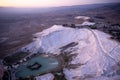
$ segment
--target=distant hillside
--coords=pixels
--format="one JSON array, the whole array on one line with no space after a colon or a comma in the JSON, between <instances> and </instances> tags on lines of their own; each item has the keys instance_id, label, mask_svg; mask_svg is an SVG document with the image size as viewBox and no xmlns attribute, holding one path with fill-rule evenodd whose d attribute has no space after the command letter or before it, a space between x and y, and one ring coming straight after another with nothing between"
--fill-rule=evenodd
<instances>
[{"instance_id":1,"label":"distant hillside","mask_svg":"<svg viewBox=\"0 0 120 80\"><path fill-rule=\"evenodd\" d=\"M102 9L105 9L109 7L111 9L115 9L113 8L120 7L119 4L120 6L120 3L104 3L102 4L91 4L83 5L69 6L58 7L44 8L19 8L5 7L0 7L0 13L39 13L43 12L56 11L66 12L70 11L74 11L78 10L82 12L93 9L98 9L102 7L107 7Z\"/></svg>"}]
</instances>

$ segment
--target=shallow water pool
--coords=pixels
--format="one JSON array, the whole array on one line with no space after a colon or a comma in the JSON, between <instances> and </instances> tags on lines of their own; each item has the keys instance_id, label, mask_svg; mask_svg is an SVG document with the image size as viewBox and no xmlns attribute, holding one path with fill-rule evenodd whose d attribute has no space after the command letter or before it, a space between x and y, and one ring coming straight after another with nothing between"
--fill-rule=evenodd
<instances>
[{"instance_id":1,"label":"shallow water pool","mask_svg":"<svg viewBox=\"0 0 120 80\"><path fill-rule=\"evenodd\" d=\"M57 59L56 58L50 57L46 58L41 56L36 56L38 57L35 57L20 65L16 70L16 77L19 77L23 78L31 76L34 76L42 74L46 72L48 72L55 69L59 66L59 63ZM34 67L36 66L38 65L35 65L34 64L38 63L37 64L38 64L39 67L40 64L41 66L36 69L32 70L29 68L27 67L29 66L34 65L33 68Z\"/></svg>"}]
</instances>

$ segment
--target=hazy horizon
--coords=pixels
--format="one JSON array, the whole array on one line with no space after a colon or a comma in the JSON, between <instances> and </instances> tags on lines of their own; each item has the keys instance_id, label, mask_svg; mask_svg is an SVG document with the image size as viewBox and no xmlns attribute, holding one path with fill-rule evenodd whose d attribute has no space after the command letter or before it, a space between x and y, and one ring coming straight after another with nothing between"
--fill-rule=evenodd
<instances>
[{"instance_id":1,"label":"hazy horizon","mask_svg":"<svg viewBox=\"0 0 120 80\"><path fill-rule=\"evenodd\" d=\"M34 8L47 7L54 7L67 6L78 5L91 4L106 3L115 3L120 2L119 0L109 0L111 1L107 0L91 0L87 1L79 0L43 0L45 1L41 0L18 0L20 1L16 0L0 0L0 7L12 7L19 8L17 7L24 8L32 8L36 7Z\"/></svg>"}]
</instances>

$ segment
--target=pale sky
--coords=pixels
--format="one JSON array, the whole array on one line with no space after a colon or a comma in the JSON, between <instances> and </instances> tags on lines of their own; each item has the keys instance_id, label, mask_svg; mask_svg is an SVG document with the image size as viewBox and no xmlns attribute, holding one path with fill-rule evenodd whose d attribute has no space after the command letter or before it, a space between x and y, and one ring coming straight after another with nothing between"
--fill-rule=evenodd
<instances>
[{"instance_id":1,"label":"pale sky","mask_svg":"<svg viewBox=\"0 0 120 80\"><path fill-rule=\"evenodd\" d=\"M78 5L87 4L102 3L116 2L120 2L120 0L0 0L0 6L5 7L48 7L61 6L65 6Z\"/></svg>"}]
</instances>

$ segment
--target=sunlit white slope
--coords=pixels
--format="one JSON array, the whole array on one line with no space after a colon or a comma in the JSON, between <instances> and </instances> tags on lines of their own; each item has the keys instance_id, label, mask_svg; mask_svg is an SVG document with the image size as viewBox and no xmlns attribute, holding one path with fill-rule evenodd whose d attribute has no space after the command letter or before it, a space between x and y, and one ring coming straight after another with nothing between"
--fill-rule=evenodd
<instances>
[{"instance_id":1,"label":"sunlit white slope","mask_svg":"<svg viewBox=\"0 0 120 80\"><path fill-rule=\"evenodd\" d=\"M42 52L40 51L45 52L53 52L57 49L72 42L77 42L75 41L79 42L80 40L87 39L90 34L92 34L89 30L85 29L79 29L64 27L60 25L56 25L52 27L39 33L36 33L34 36L38 37L34 42L25 47L27 49L31 52L35 53L38 52Z\"/></svg>"},{"instance_id":2,"label":"sunlit white slope","mask_svg":"<svg viewBox=\"0 0 120 80\"><path fill-rule=\"evenodd\" d=\"M72 46L67 46L69 47L65 49L62 51L69 52L68 54L74 54L78 55L74 57L68 64L68 65L71 64L73 65L75 64L79 65L75 68L70 68L70 69L66 67L63 69L63 73L64 73L67 80L113 80L120 79L120 64L117 63L120 61L120 47L119 43L115 41L110 39L110 35L107 34L97 30L86 29L84 28L80 29L67 27L64 27L60 25L56 25L39 33L34 34L37 38L30 44L21 49L24 50L28 50L32 53L40 53L42 52L50 54L57 54L57 55L61 54L61 47L65 46L73 42L77 43L77 45L70 47Z\"/></svg>"}]
</instances>

